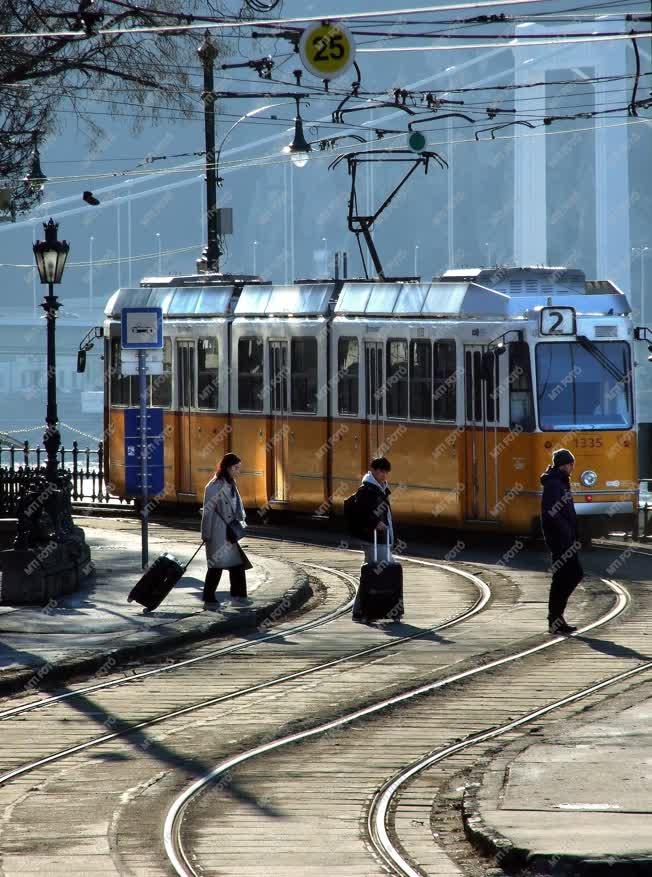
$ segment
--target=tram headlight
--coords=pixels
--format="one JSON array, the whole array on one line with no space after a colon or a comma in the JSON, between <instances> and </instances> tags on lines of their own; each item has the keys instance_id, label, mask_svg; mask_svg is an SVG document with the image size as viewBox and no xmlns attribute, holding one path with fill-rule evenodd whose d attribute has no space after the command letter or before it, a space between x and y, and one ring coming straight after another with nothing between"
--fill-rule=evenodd
<instances>
[{"instance_id":1,"label":"tram headlight","mask_svg":"<svg viewBox=\"0 0 652 877\"><path fill-rule=\"evenodd\" d=\"M580 474L580 480L583 486L590 488L594 486L597 482L598 478L597 473L593 470L587 469Z\"/></svg>"}]
</instances>

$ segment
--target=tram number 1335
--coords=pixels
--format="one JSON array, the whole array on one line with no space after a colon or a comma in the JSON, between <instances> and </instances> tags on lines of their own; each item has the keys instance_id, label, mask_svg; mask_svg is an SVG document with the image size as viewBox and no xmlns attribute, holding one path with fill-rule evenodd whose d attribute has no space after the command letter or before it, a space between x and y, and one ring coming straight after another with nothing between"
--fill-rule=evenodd
<instances>
[{"instance_id":1,"label":"tram number 1335","mask_svg":"<svg viewBox=\"0 0 652 877\"><path fill-rule=\"evenodd\" d=\"M541 309L540 320L540 335L576 335L576 325L575 312L574 308L568 307L545 307Z\"/></svg>"},{"instance_id":2,"label":"tram number 1335","mask_svg":"<svg viewBox=\"0 0 652 877\"><path fill-rule=\"evenodd\" d=\"M595 437L589 436L585 437L574 437L574 444L575 448L585 449L596 448L603 448L603 442L601 437Z\"/></svg>"}]
</instances>

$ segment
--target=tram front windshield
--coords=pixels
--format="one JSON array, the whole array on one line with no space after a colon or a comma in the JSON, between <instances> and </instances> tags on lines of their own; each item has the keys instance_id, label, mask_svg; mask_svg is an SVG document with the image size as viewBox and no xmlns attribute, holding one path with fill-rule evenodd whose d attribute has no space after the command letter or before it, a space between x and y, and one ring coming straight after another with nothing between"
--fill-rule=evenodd
<instances>
[{"instance_id":1,"label":"tram front windshield","mask_svg":"<svg viewBox=\"0 0 652 877\"><path fill-rule=\"evenodd\" d=\"M631 361L629 345L623 342L596 342L583 339L577 341L539 343L536 348L537 392L540 430L548 430L630 428L632 424Z\"/></svg>"}]
</instances>

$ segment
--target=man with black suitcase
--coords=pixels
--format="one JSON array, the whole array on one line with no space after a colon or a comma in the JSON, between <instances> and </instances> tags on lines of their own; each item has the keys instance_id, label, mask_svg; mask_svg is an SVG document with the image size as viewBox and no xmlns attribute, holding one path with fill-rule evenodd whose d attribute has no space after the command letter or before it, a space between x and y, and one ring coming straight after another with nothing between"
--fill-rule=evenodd
<instances>
[{"instance_id":1,"label":"man with black suitcase","mask_svg":"<svg viewBox=\"0 0 652 877\"><path fill-rule=\"evenodd\" d=\"M399 620L403 613L402 567L393 561L391 551L395 539L388 482L391 464L384 456L373 459L352 504L355 512L357 535L363 540L365 554L365 562L361 571L360 585L353 610L353 620L363 623L386 617Z\"/></svg>"}]
</instances>

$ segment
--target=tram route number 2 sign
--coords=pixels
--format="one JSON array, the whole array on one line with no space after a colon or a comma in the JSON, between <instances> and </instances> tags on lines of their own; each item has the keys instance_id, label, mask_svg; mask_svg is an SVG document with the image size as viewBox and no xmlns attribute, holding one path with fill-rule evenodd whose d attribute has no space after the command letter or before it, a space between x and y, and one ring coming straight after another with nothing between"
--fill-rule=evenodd
<instances>
[{"instance_id":1,"label":"tram route number 2 sign","mask_svg":"<svg viewBox=\"0 0 652 877\"><path fill-rule=\"evenodd\" d=\"M355 42L353 36L348 28L338 22L331 22L326 21L313 24L304 30L299 44L300 57L305 68L312 74L321 79L332 79L344 74L353 63L355 56Z\"/></svg>"},{"instance_id":2,"label":"tram route number 2 sign","mask_svg":"<svg viewBox=\"0 0 652 877\"><path fill-rule=\"evenodd\" d=\"M543 307L540 313L540 335L576 335L576 318L575 309L571 307Z\"/></svg>"}]
</instances>

